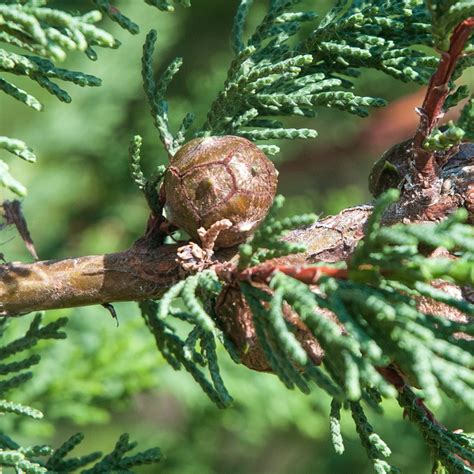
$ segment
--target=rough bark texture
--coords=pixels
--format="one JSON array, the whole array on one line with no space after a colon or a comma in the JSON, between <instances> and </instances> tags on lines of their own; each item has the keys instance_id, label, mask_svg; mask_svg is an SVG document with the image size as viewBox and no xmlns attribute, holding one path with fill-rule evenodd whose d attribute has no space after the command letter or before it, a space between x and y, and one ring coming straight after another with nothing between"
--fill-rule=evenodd
<instances>
[{"instance_id":1,"label":"rough bark texture","mask_svg":"<svg viewBox=\"0 0 474 474\"><path fill-rule=\"evenodd\" d=\"M400 201L391 206L384 218L386 224L398 222L409 222L440 221L460 207L465 207L469 213L469 222L474 224L474 143L463 143L451 150L449 156L441 154L437 157L439 175L432 184L429 197L426 193L426 189L413 185L413 165L410 159L413 152L412 140L407 141L396 145L386 152L374 168L370 178L370 188L372 193L377 196L391 187L399 187L402 193Z\"/></svg>"},{"instance_id":2,"label":"rough bark texture","mask_svg":"<svg viewBox=\"0 0 474 474\"><path fill-rule=\"evenodd\" d=\"M29 264L13 262L0 267L0 305L2 315L16 315L38 310L71 307L147 298L157 295L178 279L177 266L174 262L176 250L176 246L162 246L151 249L141 246L135 246L127 251L103 255L81 257L62 260L43 261ZM137 298L141 292L141 297Z\"/></svg>"},{"instance_id":3,"label":"rough bark texture","mask_svg":"<svg viewBox=\"0 0 474 474\"><path fill-rule=\"evenodd\" d=\"M159 297L167 289L183 277L183 272L177 258L177 250L181 245L155 245L148 239L142 239L129 249L118 253L30 263L11 262L0 266L0 315L7 316L24 314L33 311L99 304L121 301L132 301ZM358 241L363 235L363 227L371 211L371 206L362 206L345 210L336 216L329 217L305 229L294 231L287 236L288 240L307 243L307 253L285 259L287 263L307 263L319 260L330 262L340 261L348 257ZM218 262L231 261L237 252L236 248L218 250L215 257Z\"/></svg>"}]
</instances>

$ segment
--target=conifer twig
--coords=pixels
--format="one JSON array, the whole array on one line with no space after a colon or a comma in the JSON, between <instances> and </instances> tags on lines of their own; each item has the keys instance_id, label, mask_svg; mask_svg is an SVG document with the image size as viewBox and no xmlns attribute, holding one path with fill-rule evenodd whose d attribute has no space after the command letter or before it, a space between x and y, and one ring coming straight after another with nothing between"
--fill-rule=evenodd
<instances>
[{"instance_id":1,"label":"conifer twig","mask_svg":"<svg viewBox=\"0 0 474 474\"><path fill-rule=\"evenodd\" d=\"M436 443L435 435L443 437L444 441L448 440L455 444L457 440L457 432L451 432L437 419L435 414L427 407L423 399L415 394L411 386L407 383L393 364L386 367L380 367L377 369L383 376L388 381L396 388L399 394L398 399L399 405L404 408L404 417L407 417L419 427L431 448L435 456L443 452L442 447ZM446 460L451 469L447 472L471 472L472 464L469 459L462 458L463 451L461 447L460 453L450 457ZM453 466L450 465L453 459L458 463L458 470L454 471ZM428 426L434 427L431 431L426 430Z\"/></svg>"},{"instance_id":2,"label":"conifer twig","mask_svg":"<svg viewBox=\"0 0 474 474\"><path fill-rule=\"evenodd\" d=\"M468 41L474 27L474 17L470 17L459 23L453 31L448 51L443 53L436 72L432 76L427 89L423 104L420 110L420 120L419 125L414 137L413 142L415 157L415 166L419 173L418 177L421 184L425 187L429 187L437 177L437 167L434 152L426 149L422 145L436 126L443 115L443 106L450 91L449 84L458 61L461 56L466 43Z\"/></svg>"},{"instance_id":3,"label":"conifer twig","mask_svg":"<svg viewBox=\"0 0 474 474\"><path fill-rule=\"evenodd\" d=\"M316 284L321 277L324 276L345 279L349 278L347 269L341 269L324 266L287 265L277 265L270 263L246 269L238 274L237 277L240 280L249 280L268 283L276 272L281 272L306 284Z\"/></svg>"}]
</instances>

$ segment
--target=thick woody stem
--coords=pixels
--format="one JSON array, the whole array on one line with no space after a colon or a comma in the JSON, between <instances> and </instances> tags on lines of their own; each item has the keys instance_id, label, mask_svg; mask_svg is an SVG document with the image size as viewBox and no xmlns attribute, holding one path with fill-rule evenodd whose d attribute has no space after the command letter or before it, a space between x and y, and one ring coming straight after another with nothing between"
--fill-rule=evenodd
<instances>
[{"instance_id":1,"label":"thick woody stem","mask_svg":"<svg viewBox=\"0 0 474 474\"><path fill-rule=\"evenodd\" d=\"M470 17L459 24L454 30L451 37L450 46L447 52L443 52L437 70L431 78L420 113L420 122L413 141L415 157L415 166L419 173L418 180L426 186L430 186L437 177L437 166L434 153L423 148L423 144L427 138L436 126L443 115L443 106L449 93L449 84L456 65L469 38L474 28L474 17Z\"/></svg>"},{"instance_id":2,"label":"thick woody stem","mask_svg":"<svg viewBox=\"0 0 474 474\"><path fill-rule=\"evenodd\" d=\"M26 264L14 262L0 266L0 315L17 315L40 310L108 303L116 301L138 300L160 296L164 290L178 280L178 266L175 261L176 245L163 245L156 247L135 246L123 252L53 261L45 261Z\"/></svg>"},{"instance_id":3,"label":"thick woody stem","mask_svg":"<svg viewBox=\"0 0 474 474\"><path fill-rule=\"evenodd\" d=\"M111 254L81 257L54 261L45 261L26 264L13 262L0 266L0 315L6 316L19 315L34 311L108 303L122 301L135 301L160 297L167 289L185 276L180 263L177 259L177 251L180 245L157 245L155 239L143 238L126 251ZM358 241L363 235L363 227L372 209L369 205L343 210L339 215L330 217L308 228L292 232L286 239L295 242L306 242L308 249L307 253L289 258L285 263L289 265L301 265L319 260L335 262L346 259ZM215 262L231 262L237 252L236 248L218 250L215 254Z\"/></svg>"}]
</instances>

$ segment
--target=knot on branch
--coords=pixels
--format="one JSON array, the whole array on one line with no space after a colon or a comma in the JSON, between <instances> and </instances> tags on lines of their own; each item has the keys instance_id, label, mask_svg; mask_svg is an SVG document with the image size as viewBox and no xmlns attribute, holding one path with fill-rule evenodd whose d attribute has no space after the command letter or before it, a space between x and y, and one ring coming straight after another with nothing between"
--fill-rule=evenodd
<instances>
[{"instance_id":1,"label":"knot on branch","mask_svg":"<svg viewBox=\"0 0 474 474\"><path fill-rule=\"evenodd\" d=\"M468 212L468 219L469 223L474 223L474 143L463 143L451 148L447 151L434 153L437 177L433 180L427 181L422 185L417 184L419 174L413 160L414 146L411 139L394 146L387 151L376 164L373 169L369 180L371 193L376 197L393 187L401 188L401 197L400 201L389 207L384 217L385 223L431 221L441 221L461 207L465 207Z\"/></svg>"}]
</instances>

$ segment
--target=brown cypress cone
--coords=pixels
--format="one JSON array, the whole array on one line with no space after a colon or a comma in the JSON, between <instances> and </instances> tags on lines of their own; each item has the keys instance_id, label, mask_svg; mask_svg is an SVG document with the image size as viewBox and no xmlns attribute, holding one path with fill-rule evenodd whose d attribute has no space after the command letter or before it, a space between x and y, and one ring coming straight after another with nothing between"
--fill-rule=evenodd
<instances>
[{"instance_id":1,"label":"brown cypress cone","mask_svg":"<svg viewBox=\"0 0 474 474\"><path fill-rule=\"evenodd\" d=\"M245 241L253 232L266 215L271 205L276 192L277 180L277 172L273 164L257 146L245 138L233 136L196 138L186 144L175 154L165 175L163 186L165 198L165 209L170 222L183 229L194 239L198 240L197 230L201 227L208 229L211 225L223 219L229 219L233 224L230 229L222 231L216 241L216 247L229 247Z\"/></svg>"}]
</instances>

